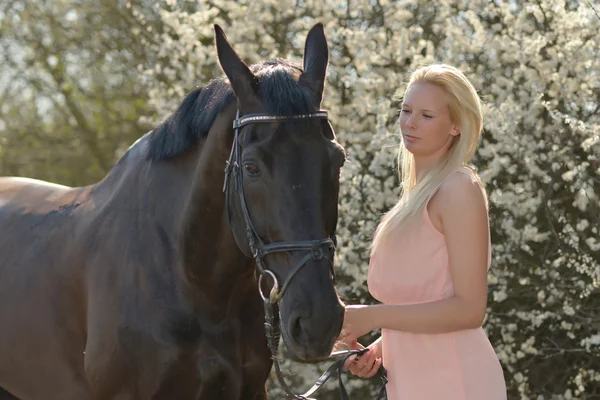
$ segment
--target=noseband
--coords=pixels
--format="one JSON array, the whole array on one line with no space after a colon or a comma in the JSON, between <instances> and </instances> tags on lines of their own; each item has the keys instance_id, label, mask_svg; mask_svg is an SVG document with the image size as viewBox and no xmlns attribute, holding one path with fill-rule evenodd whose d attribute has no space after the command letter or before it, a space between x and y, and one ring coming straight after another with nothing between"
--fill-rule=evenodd
<instances>
[{"instance_id":1,"label":"noseband","mask_svg":"<svg viewBox=\"0 0 600 400\"><path fill-rule=\"evenodd\" d=\"M343 356L343 358L332 365L318 380L312 388L302 395L297 395L288 387L283 378L277 356L279 341L279 331L278 320L272 306L280 302L295 275L311 260L320 260L325 259L329 262L332 279L335 285L335 274L333 266L333 257L337 243L335 233L329 238L303 241L280 242L265 244L257 233L252 223L245 197L243 187L243 173L241 169L241 147L239 135L239 129L247 124L267 123L298 120L315 119L321 119L328 120L327 111L323 110L313 113L288 116L277 116L266 114L250 114L240 117L239 108L233 123L234 137L230 154L226 164L223 191L225 195L227 217L229 224L232 229L230 210L229 184L233 173L234 187L238 194L246 226L246 235L250 250L255 260L259 272L258 289L263 300L265 315L265 329L267 344L270 350L277 377L288 397L298 400L314 400L309 397L327 381L335 370L337 370L342 398L347 400L347 395L341 378L342 365L349 356L362 353L366 350L354 350L337 352L331 356ZM275 274L266 267L263 260L266 255L281 252L293 252L300 251L307 253L294 268L281 287ZM263 293L262 282L265 277L270 277L274 283L268 297ZM382 396L385 385L377 398ZM386 381L385 373L383 373L384 385Z\"/></svg>"}]
</instances>

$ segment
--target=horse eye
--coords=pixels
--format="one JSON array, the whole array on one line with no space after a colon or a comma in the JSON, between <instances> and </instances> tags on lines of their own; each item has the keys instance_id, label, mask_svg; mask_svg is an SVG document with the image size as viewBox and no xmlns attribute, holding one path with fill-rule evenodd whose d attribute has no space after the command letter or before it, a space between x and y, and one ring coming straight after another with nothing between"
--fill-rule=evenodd
<instances>
[{"instance_id":1,"label":"horse eye","mask_svg":"<svg viewBox=\"0 0 600 400\"><path fill-rule=\"evenodd\" d=\"M257 176L261 173L260 172L258 168L255 164L251 163L246 163L245 162L244 167L249 176Z\"/></svg>"}]
</instances>

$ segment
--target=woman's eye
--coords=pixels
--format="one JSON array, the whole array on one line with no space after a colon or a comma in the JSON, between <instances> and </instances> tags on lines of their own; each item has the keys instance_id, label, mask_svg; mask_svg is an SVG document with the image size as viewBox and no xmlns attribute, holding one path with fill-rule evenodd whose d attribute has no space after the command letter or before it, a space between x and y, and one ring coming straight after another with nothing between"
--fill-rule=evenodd
<instances>
[{"instance_id":1,"label":"woman's eye","mask_svg":"<svg viewBox=\"0 0 600 400\"><path fill-rule=\"evenodd\" d=\"M432 117L433 116L427 115L422 115L426 118L431 119Z\"/></svg>"},{"instance_id":2,"label":"woman's eye","mask_svg":"<svg viewBox=\"0 0 600 400\"><path fill-rule=\"evenodd\" d=\"M244 167L246 171L249 176L257 176L261 173L260 172L258 168L255 164L251 163L246 163L245 162Z\"/></svg>"},{"instance_id":3,"label":"woman's eye","mask_svg":"<svg viewBox=\"0 0 600 400\"><path fill-rule=\"evenodd\" d=\"M401 113L408 113L411 111L404 109L403 110L402 108Z\"/></svg>"}]
</instances>

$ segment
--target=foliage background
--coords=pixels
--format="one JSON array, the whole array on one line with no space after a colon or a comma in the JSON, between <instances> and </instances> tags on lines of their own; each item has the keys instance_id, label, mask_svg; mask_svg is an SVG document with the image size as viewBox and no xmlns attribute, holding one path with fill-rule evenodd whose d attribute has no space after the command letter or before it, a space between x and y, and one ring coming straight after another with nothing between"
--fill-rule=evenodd
<instances>
[{"instance_id":1,"label":"foliage background","mask_svg":"<svg viewBox=\"0 0 600 400\"><path fill-rule=\"evenodd\" d=\"M510 399L600 399L600 159L600 17L593 1L549 0L392 1L388 0L209 0L197 1L55 0L51 2L0 0L0 175L28 176L71 185L86 185L98 181L133 142L174 109L188 90L221 75L213 44L213 23L219 23L242 58L251 63L278 56L301 60L305 35L316 21L324 22L331 53L324 107L330 111L332 124L350 156L342 176L337 264L341 296L349 303L373 303L366 289L369 241L381 214L393 205L398 195L394 161L398 140L398 109L410 70L429 62L445 62L457 66L471 79L485 102L484 133L476 164L489 192L493 248L488 316L484 326L503 366ZM327 365L308 366L288 364L298 391L308 388ZM346 377L354 398L370 398L378 383ZM268 383L273 398L282 398L277 382ZM334 385L328 385L323 399L336 398ZM364 337L365 344L376 337Z\"/></svg>"}]
</instances>

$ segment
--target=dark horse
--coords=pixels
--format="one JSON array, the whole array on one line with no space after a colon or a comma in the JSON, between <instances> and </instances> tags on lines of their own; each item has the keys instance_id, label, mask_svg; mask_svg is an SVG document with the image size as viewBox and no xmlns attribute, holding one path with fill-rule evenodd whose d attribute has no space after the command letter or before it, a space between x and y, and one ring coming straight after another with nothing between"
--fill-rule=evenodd
<instances>
[{"instance_id":1,"label":"dark horse","mask_svg":"<svg viewBox=\"0 0 600 400\"><path fill-rule=\"evenodd\" d=\"M235 115L305 116L320 110L329 52L321 24L315 25L306 38L303 68L281 59L249 67L239 59L219 27L215 25L217 54L227 79L216 80L189 93L173 115L135 143L101 182L87 187L73 188L22 178L0 178L0 386L12 394L4 397L28 400L142 399L165 400L208 399L266 399L265 384L272 364L264 333L264 309L257 285L256 267L250 251L240 196L223 194L224 168L233 145ZM239 129L241 188L230 182L228 191L242 190L254 228L265 245L327 239L336 232L339 171L345 155L326 119L303 118L247 124ZM264 263L282 283L295 273L279 304L282 334L289 352L302 361L318 361L328 356L343 324L343 307L333 286L331 256L306 260L306 252L286 250L266 255ZM273 283L265 278L266 290Z\"/></svg>"}]
</instances>

